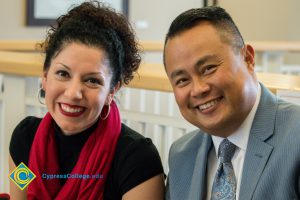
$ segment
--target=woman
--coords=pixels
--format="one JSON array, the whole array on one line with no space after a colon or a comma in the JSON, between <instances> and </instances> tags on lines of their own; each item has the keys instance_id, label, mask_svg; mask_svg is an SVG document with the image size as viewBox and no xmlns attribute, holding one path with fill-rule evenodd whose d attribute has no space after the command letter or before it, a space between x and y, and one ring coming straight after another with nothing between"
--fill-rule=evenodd
<instances>
[{"instance_id":1,"label":"woman","mask_svg":"<svg viewBox=\"0 0 300 200\"><path fill-rule=\"evenodd\" d=\"M145 138L121 123L118 109L113 99L115 93L123 84L128 84L139 65L140 61L139 51L131 27L123 16L97 2L85 2L71 10L65 15L58 18L56 27L51 28L43 45L45 51L44 72L42 79L42 87L45 92L45 102L48 112L43 119L28 117L21 121L14 131L10 142L10 153L11 157L10 166L11 171L22 162L26 164L37 177L22 191L13 184L10 185L12 199L104 199L135 199L144 200L151 199L156 200L163 199L164 185L163 171L160 159L157 151L150 139ZM49 175L58 175L53 178Z\"/></svg>"}]
</instances>

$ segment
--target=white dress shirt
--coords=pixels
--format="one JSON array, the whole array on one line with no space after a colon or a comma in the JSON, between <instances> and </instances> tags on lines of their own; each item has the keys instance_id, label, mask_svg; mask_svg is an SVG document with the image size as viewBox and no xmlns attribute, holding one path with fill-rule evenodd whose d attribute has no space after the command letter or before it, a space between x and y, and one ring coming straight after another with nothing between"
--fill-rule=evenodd
<instances>
[{"instance_id":1,"label":"white dress shirt","mask_svg":"<svg viewBox=\"0 0 300 200\"><path fill-rule=\"evenodd\" d=\"M227 138L230 142L236 145L236 149L234 155L232 159L232 163L236 178L237 184L236 195L236 199L238 200L241 182L243 168L244 160L248 142L250 131L257 108L260 100L261 92L261 88L258 83L258 91L254 106L253 107L248 115L244 121L238 129L232 134ZM214 147L210 152L208 157L207 174L208 174L207 179L207 200L210 200L213 183L219 162L217 156L219 146L224 138L215 136L212 136L212 139Z\"/></svg>"}]
</instances>

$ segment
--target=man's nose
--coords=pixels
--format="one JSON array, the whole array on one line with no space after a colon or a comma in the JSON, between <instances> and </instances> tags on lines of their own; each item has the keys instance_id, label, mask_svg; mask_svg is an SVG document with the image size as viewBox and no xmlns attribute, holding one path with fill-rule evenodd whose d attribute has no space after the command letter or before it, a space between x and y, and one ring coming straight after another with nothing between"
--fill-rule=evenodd
<instances>
[{"instance_id":1,"label":"man's nose","mask_svg":"<svg viewBox=\"0 0 300 200\"><path fill-rule=\"evenodd\" d=\"M200 77L196 77L192 79L192 83L191 96L194 97L201 97L205 96L208 92L210 88L209 84L204 80L203 81Z\"/></svg>"}]
</instances>

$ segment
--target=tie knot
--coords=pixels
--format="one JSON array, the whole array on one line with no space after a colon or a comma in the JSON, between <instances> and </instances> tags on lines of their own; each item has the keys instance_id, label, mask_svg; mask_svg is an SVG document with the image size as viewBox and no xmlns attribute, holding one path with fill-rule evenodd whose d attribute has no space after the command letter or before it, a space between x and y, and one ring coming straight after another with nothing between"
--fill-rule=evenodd
<instances>
[{"instance_id":1,"label":"tie knot","mask_svg":"<svg viewBox=\"0 0 300 200\"><path fill-rule=\"evenodd\" d=\"M228 139L224 139L221 143L219 147L219 151L218 153L220 160L221 163L231 162L231 160L234 154L236 146L229 141Z\"/></svg>"}]
</instances>

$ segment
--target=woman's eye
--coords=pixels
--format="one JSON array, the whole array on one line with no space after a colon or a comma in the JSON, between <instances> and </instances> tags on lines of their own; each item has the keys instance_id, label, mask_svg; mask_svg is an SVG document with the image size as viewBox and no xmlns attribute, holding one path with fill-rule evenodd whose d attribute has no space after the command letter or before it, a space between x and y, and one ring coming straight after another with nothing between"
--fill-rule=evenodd
<instances>
[{"instance_id":1,"label":"woman's eye","mask_svg":"<svg viewBox=\"0 0 300 200\"><path fill-rule=\"evenodd\" d=\"M90 78L89 80L88 78L86 82L91 85L102 85L102 83L99 79L95 78Z\"/></svg>"},{"instance_id":2,"label":"woman's eye","mask_svg":"<svg viewBox=\"0 0 300 200\"><path fill-rule=\"evenodd\" d=\"M63 70L60 70L56 72L56 76L57 75L62 78L66 78L69 77L69 73L68 72Z\"/></svg>"}]
</instances>

